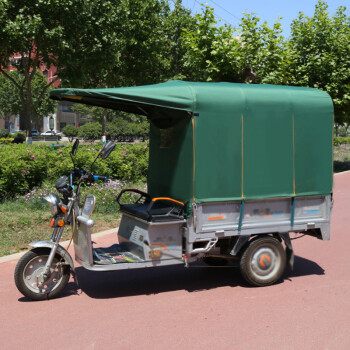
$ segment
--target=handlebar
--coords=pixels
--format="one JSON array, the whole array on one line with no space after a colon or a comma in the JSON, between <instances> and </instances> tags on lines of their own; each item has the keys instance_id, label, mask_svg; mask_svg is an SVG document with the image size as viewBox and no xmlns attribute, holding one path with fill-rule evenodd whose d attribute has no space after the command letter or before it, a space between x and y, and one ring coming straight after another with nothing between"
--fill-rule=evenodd
<instances>
[{"instance_id":1,"label":"handlebar","mask_svg":"<svg viewBox=\"0 0 350 350\"><path fill-rule=\"evenodd\" d=\"M86 175L86 170L74 169L74 171L70 173L69 179L70 181L70 185L73 186L73 176L80 178L80 182L84 181L88 181L91 183L92 183L97 180L107 181L108 179L109 178L105 176L95 175L92 173Z\"/></svg>"},{"instance_id":2,"label":"handlebar","mask_svg":"<svg viewBox=\"0 0 350 350\"><path fill-rule=\"evenodd\" d=\"M107 180L109 179L105 176L103 176L95 175L91 173L90 174L83 176L84 181L86 179L91 183L92 183L96 180L108 181Z\"/></svg>"},{"instance_id":3,"label":"handlebar","mask_svg":"<svg viewBox=\"0 0 350 350\"><path fill-rule=\"evenodd\" d=\"M99 180L106 181L109 179L105 176L94 175L94 180Z\"/></svg>"}]
</instances>

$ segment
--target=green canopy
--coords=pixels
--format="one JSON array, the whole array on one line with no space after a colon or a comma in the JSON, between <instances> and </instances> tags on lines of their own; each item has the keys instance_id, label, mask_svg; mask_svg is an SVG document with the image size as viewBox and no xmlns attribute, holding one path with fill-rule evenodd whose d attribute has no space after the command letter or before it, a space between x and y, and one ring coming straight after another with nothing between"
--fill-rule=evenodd
<instances>
[{"instance_id":1,"label":"green canopy","mask_svg":"<svg viewBox=\"0 0 350 350\"><path fill-rule=\"evenodd\" d=\"M267 198L285 196L322 195L332 193L332 162L333 106L330 96L326 93L316 89L296 87L226 83L201 83L178 81L170 81L165 83L147 86L107 89L59 89L51 91L50 97L57 100L65 100L146 115L151 122L150 141L150 154L148 180L149 192L152 196L168 196L189 203L196 202Z\"/></svg>"}]
</instances>

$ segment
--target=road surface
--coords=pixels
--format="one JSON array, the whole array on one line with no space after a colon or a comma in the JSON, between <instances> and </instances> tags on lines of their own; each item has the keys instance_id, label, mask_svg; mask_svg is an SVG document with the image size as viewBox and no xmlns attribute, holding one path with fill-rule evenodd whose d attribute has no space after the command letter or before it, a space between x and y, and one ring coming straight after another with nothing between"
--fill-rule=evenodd
<instances>
[{"instance_id":1,"label":"road surface","mask_svg":"<svg viewBox=\"0 0 350 350\"><path fill-rule=\"evenodd\" d=\"M181 266L165 267L156 269L100 273L89 272L78 266L77 271L81 289L77 288L71 280L61 298L39 302L32 302L22 296L17 290L13 281L13 273L17 260L0 263L0 349L153 349L303 349L350 349L350 261L349 257L350 241L350 172L335 175L334 195L335 203L333 212L330 242L308 237L292 241L296 255L294 272L286 271L282 283L264 288L254 288L246 285L237 268L211 268L207 267L187 269ZM115 232L106 236L97 238L98 243L105 245L114 241Z\"/></svg>"}]
</instances>

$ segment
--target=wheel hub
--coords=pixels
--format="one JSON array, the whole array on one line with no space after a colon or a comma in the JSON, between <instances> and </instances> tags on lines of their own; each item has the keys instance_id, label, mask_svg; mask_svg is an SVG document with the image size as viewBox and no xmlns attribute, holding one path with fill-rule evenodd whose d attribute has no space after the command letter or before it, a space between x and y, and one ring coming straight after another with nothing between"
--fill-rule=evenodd
<instances>
[{"instance_id":1,"label":"wheel hub","mask_svg":"<svg viewBox=\"0 0 350 350\"><path fill-rule=\"evenodd\" d=\"M25 268L23 272L24 278L25 283L28 288L34 292L48 293L55 289L59 282L62 277L62 267L50 268L51 273L49 277L45 281L43 278L43 273L48 256L39 256L30 261ZM53 264L57 263L57 259L54 259Z\"/></svg>"},{"instance_id":2,"label":"wheel hub","mask_svg":"<svg viewBox=\"0 0 350 350\"><path fill-rule=\"evenodd\" d=\"M268 269L271 265L271 263L272 259L270 255L266 253L264 253L260 255L259 260L259 267L264 270Z\"/></svg>"},{"instance_id":3,"label":"wheel hub","mask_svg":"<svg viewBox=\"0 0 350 350\"><path fill-rule=\"evenodd\" d=\"M252 272L258 277L266 279L270 278L270 276L274 274L277 269L279 268L280 262L276 253L272 247L265 246L260 248L256 250L252 256L251 263Z\"/></svg>"}]
</instances>

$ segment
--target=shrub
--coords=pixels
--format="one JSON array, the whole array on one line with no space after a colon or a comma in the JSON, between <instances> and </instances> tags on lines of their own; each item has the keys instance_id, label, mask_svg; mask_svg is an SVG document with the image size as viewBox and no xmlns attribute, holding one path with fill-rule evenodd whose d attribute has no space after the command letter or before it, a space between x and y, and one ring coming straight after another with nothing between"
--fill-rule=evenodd
<instances>
[{"instance_id":1,"label":"shrub","mask_svg":"<svg viewBox=\"0 0 350 350\"><path fill-rule=\"evenodd\" d=\"M126 181L112 180L108 180L107 182L97 181L93 184L89 185L84 184L81 188L80 196L82 202L86 195L95 195L97 204L96 209L96 213L117 213L119 206L116 200L117 196L123 188L130 188L139 189L147 193L147 187L145 183L134 184ZM41 188L36 187L22 197L18 198L20 202L25 202L27 206L32 209L47 209L47 204L42 199L50 193L55 193L56 191L54 184L45 183ZM138 198L140 196L132 192L126 192L123 196L123 203L134 203Z\"/></svg>"},{"instance_id":2,"label":"shrub","mask_svg":"<svg viewBox=\"0 0 350 350\"><path fill-rule=\"evenodd\" d=\"M14 145L10 145L0 148L0 199L9 198L13 197L17 194L23 193L29 191L32 187L40 185L46 177L48 164L47 157L47 151L36 146L29 147L25 144L18 144Z\"/></svg>"},{"instance_id":3,"label":"shrub","mask_svg":"<svg viewBox=\"0 0 350 350\"><path fill-rule=\"evenodd\" d=\"M0 138L0 144L8 144L13 143L11 142L15 139L11 138Z\"/></svg>"},{"instance_id":4,"label":"shrub","mask_svg":"<svg viewBox=\"0 0 350 350\"><path fill-rule=\"evenodd\" d=\"M22 139L23 141L23 143L26 139L26 134L23 132L20 131L18 132L14 135L15 138L18 137Z\"/></svg>"},{"instance_id":5,"label":"shrub","mask_svg":"<svg viewBox=\"0 0 350 350\"><path fill-rule=\"evenodd\" d=\"M61 175L68 175L73 170L73 166L70 156L71 146L53 149L49 146L20 144L13 144L0 147L0 200L7 198L13 198L18 195L30 192L35 187L39 186L44 182L54 183ZM99 158L94 165L93 172L98 175L104 175L114 180L125 181L136 183L145 181L146 177L148 161L148 147L146 143L141 144L129 144L117 145L116 148L106 160ZM103 145L86 145L80 146L75 158L76 168L85 169L89 172L93 161Z\"/></svg>"},{"instance_id":6,"label":"shrub","mask_svg":"<svg viewBox=\"0 0 350 350\"><path fill-rule=\"evenodd\" d=\"M7 138L9 135L9 130L7 129L0 129L0 139L5 138Z\"/></svg>"},{"instance_id":7,"label":"shrub","mask_svg":"<svg viewBox=\"0 0 350 350\"><path fill-rule=\"evenodd\" d=\"M136 137L141 137L145 139L149 132L149 122L145 121L139 123L135 123L129 122L121 118L115 118L112 123L108 124L106 130L107 138L114 140L123 141L138 138Z\"/></svg>"},{"instance_id":8,"label":"shrub","mask_svg":"<svg viewBox=\"0 0 350 350\"><path fill-rule=\"evenodd\" d=\"M69 142L72 142L73 138L77 136L78 136L78 129L76 127L69 125L68 125L63 128L62 132L67 138L68 136Z\"/></svg>"},{"instance_id":9,"label":"shrub","mask_svg":"<svg viewBox=\"0 0 350 350\"><path fill-rule=\"evenodd\" d=\"M102 127L101 124L97 123L88 123L84 125L80 127L79 126L78 134L80 138L82 138L87 141L92 141L100 139L102 131Z\"/></svg>"},{"instance_id":10,"label":"shrub","mask_svg":"<svg viewBox=\"0 0 350 350\"><path fill-rule=\"evenodd\" d=\"M129 131L128 122L121 118L115 118L111 123L106 126L106 135L108 139L116 140L120 138L120 136L124 136L124 135L128 134Z\"/></svg>"},{"instance_id":11,"label":"shrub","mask_svg":"<svg viewBox=\"0 0 350 350\"><path fill-rule=\"evenodd\" d=\"M338 146L342 144L350 144L350 137L334 137L333 142L334 146Z\"/></svg>"}]
</instances>

